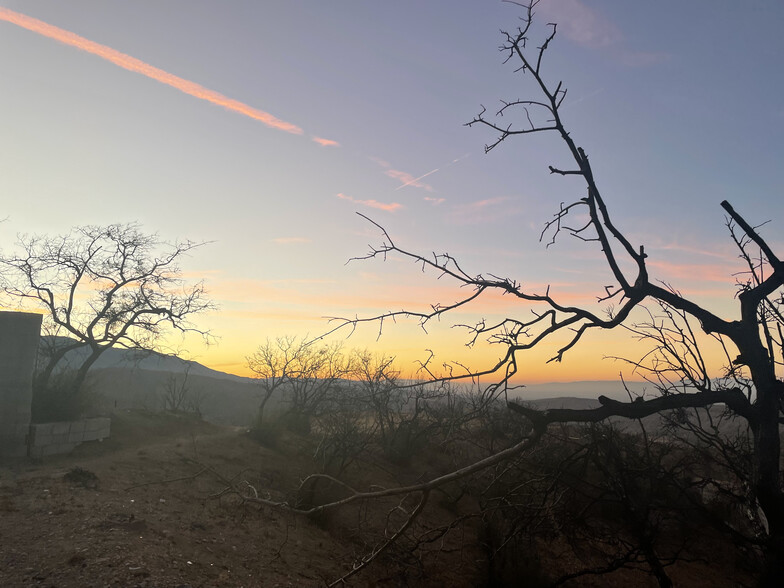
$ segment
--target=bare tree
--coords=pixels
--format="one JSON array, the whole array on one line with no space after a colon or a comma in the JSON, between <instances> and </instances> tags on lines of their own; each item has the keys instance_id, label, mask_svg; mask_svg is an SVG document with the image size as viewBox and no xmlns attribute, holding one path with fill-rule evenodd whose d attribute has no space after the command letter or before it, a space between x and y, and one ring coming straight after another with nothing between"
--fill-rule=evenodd
<instances>
[{"instance_id":1,"label":"bare tree","mask_svg":"<svg viewBox=\"0 0 784 588\"><path fill-rule=\"evenodd\" d=\"M539 435L553 422L598 422L612 416L636 418L673 410L722 404L749 424L753 438L752 490L767 520L766 565L761 582L768 585L784 577L784 502L780 466L780 429L784 391L781 372L784 361L784 265L757 228L748 222L726 201L722 202L731 236L749 269L738 283L738 317L727 320L674 289L651 280L644 245L635 245L613 221L586 152L566 129L560 111L567 92L562 82L548 84L542 72L545 55L556 35L556 25L551 24L536 49L530 40L536 0L525 5L521 28L504 34L503 53L531 82L538 97L503 101L496 116L521 121L509 123L490 116L485 108L466 125L489 128L497 137L485 147L487 153L511 137L546 133L558 135L572 164L564 166L549 166L549 173L577 178L585 184L585 197L561 206L540 236L553 242L565 233L598 248L606 261L611 283L598 297L601 302L616 305L605 316L585 307L566 305L547 290L535 293L513 279L468 272L449 254L424 255L400 248L380 225L384 240L361 259L401 256L452 280L470 293L451 303L433 303L428 311L403 310L372 317L347 319L339 325L353 328L362 322L415 318L424 325L495 290L535 307L532 318L509 317L499 322L468 325L470 345L484 338L507 349L498 363L470 375L475 376L497 375L500 382L493 390L504 391L518 372L518 355L556 336L567 338L549 361L560 361L589 331L615 329L634 324L636 314L649 303L688 321L680 330L662 329L660 320L631 327L639 332L652 332L665 344L657 346L661 353L643 358L638 365L647 365L656 380L663 375L658 396L623 403L600 396L601 407L585 410L556 409L540 411L510 401L508 407L530 419ZM701 355L688 355L699 348L699 340L689 331L692 320L706 336L716 338L727 351L726 377L718 379L701 367ZM586 216L574 227L568 222L577 212ZM685 340L690 346L678 347Z\"/></svg>"},{"instance_id":2,"label":"bare tree","mask_svg":"<svg viewBox=\"0 0 784 588\"><path fill-rule=\"evenodd\" d=\"M276 392L282 392L282 388L290 383L291 379L294 375L299 356L304 353L307 345L305 340L298 340L292 336L283 336L271 341L267 339L252 355L247 357L247 364L250 370L255 374L261 391L261 397L257 419L257 425L263 424L265 408L272 397Z\"/></svg>"},{"instance_id":3,"label":"bare tree","mask_svg":"<svg viewBox=\"0 0 784 588\"><path fill-rule=\"evenodd\" d=\"M536 450L554 424L597 423L610 417L636 419L659 414L678 419L688 410L722 405L751 430L751 468L729 464L741 475L749 471L749 503L760 508L765 564L759 578L760 585L778 585L784 574L784 494L781 487L779 434L784 388L780 375L784 361L784 266L757 228L749 224L728 202L722 202L731 236L748 268L738 283L739 317L727 321L673 288L650 281L645 247L633 244L613 222L584 149L578 145L564 126L560 110L567 92L562 83L548 85L541 72L544 57L557 32L551 24L540 46L531 50L529 39L536 0L526 3L521 28L505 34L504 53L530 79L539 96L533 99L503 102L497 114L509 117L520 111L521 126L497 123L484 109L467 125L487 127L498 133L487 152L514 135L553 133L562 141L572 165L548 168L552 174L575 177L585 184L585 197L561 206L540 235L551 243L567 234L601 250L612 282L600 294L598 301L616 305L604 315L585 307L565 305L549 292L530 291L516 280L466 271L450 254L425 255L401 249L381 226L372 222L382 233L384 240L361 259L401 256L450 279L466 293L453 302L431 304L427 311L403 310L370 317L340 320L336 329L354 329L361 323L413 318L425 324L481 298L487 291L501 292L534 308L532 318L507 318L499 322L467 325L470 345L484 339L506 348L501 360L485 369L472 371L456 363L446 377L435 375L423 362L423 370L442 382L495 375L496 382L480 392L476 405L484 410L513 387L520 354L553 339L567 337L549 361L559 361L591 330L628 328L632 335L654 344L651 352L630 362L660 393L622 402L599 396L599 408L541 410L512 401L506 403L512 414L526 418L526 427L514 422L514 433L470 461L416 483L386 488L356 489L325 474L312 474L301 483L304 489L321 480L337 484L346 496L329 502L293 504L261 497L233 483L226 488L246 501L314 516L333 508L398 497L406 501L417 498L416 507L406 511L404 525L335 584L360 571L412 527L433 491L480 476L494 468L504 472L519 463L522 455ZM653 500L664 486L679 500L692 498L691 489L669 483L682 475L659 477L660 465L668 467L670 457L647 444L640 446L650 464L642 473L626 469L623 455L638 452L599 443L593 465L603 481L626 498L635 498L622 507L635 510L636 519L630 517L635 543L611 567L642 562L662 586L670 582L664 569L677 554L663 553L654 545L660 531L658 505ZM700 351L704 338L712 338L725 349L724 373L714 373ZM744 445L720 442L713 449L729 461L741 455ZM568 223L576 211L586 216L575 229Z\"/></svg>"},{"instance_id":4,"label":"bare tree","mask_svg":"<svg viewBox=\"0 0 784 588\"><path fill-rule=\"evenodd\" d=\"M508 547L528 544L529 555L536 555L536 538L563 539L561 546L573 555L563 558L571 563L558 571L549 585L556 586L591 575L604 575L626 568L650 574L662 586L673 586L666 569L680 560L695 560L706 550L697 539L709 537L712 547L722 544L706 521L706 511L698 501L699 487L691 475L701 456L688 450L661 431L648 433L641 422L623 432L608 424L580 425L561 425L552 429L535 451L488 474L490 481L481 494L483 516L490 532L491 559L502 570L512 562L525 565L526 559Z\"/></svg>"},{"instance_id":5,"label":"bare tree","mask_svg":"<svg viewBox=\"0 0 784 588\"><path fill-rule=\"evenodd\" d=\"M0 287L7 298L22 306L44 310L44 332L50 336L47 356L37 379L37 385L46 389L68 353L83 350L69 385L74 394L79 392L91 367L104 352L113 347L143 350L161 349L161 337L168 331L194 332L208 338L209 333L196 327L191 321L193 315L212 309L213 305L207 298L203 283L187 284L177 262L201 244L190 241L167 243L156 235L143 233L138 224L114 224L106 226L84 226L60 236L41 236L19 235L17 253L0 255Z\"/></svg>"},{"instance_id":6,"label":"bare tree","mask_svg":"<svg viewBox=\"0 0 784 588\"><path fill-rule=\"evenodd\" d=\"M350 380L334 387L328 400L329 410L322 411L317 421L317 429L321 438L314 455L322 461L322 471L338 477L354 462L373 447L373 442L377 440L382 448L386 448L395 418L399 411L392 399L396 392L401 392L394 386L399 373L392 367L395 358L383 355L376 356L366 350L353 350L349 352Z\"/></svg>"},{"instance_id":7,"label":"bare tree","mask_svg":"<svg viewBox=\"0 0 784 588\"><path fill-rule=\"evenodd\" d=\"M189 396L190 388L188 384L188 378L191 367L191 363L186 363L182 374L182 378L177 374L171 373L163 384L162 396L165 411L178 412L187 405L186 400Z\"/></svg>"},{"instance_id":8,"label":"bare tree","mask_svg":"<svg viewBox=\"0 0 784 588\"><path fill-rule=\"evenodd\" d=\"M374 417L378 432L383 444L395 426L395 416L400 413L401 406L396 406L399 402L400 391L396 385L400 374L393 367L394 357L384 355L376 356L366 350L356 350L354 354L353 366L354 370L353 376L357 383L363 404L368 406Z\"/></svg>"},{"instance_id":9,"label":"bare tree","mask_svg":"<svg viewBox=\"0 0 784 588\"><path fill-rule=\"evenodd\" d=\"M280 337L273 342L268 340L258 348L256 352L247 358L249 368L256 374L262 393L258 421L259 425L269 401L275 393L280 393L281 406L285 406L283 417L288 427L302 433L309 433L312 418L328 407L331 393L337 390L342 379L350 377L352 370L352 360L343 352L341 344L330 344L291 337Z\"/></svg>"}]
</instances>

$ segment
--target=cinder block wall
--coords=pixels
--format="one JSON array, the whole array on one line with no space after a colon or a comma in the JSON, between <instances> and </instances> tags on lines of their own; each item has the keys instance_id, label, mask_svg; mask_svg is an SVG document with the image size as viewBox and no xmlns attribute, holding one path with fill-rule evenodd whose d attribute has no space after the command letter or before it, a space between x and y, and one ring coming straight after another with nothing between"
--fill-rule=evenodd
<instances>
[{"instance_id":1,"label":"cinder block wall","mask_svg":"<svg viewBox=\"0 0 784 588\"><path fill-rule=\"evenodd\" d=\"M0 459L23 457L27 454L27 438L31 420L32 382L40 334L42 316L38 314L0 311Z\"/></svg>"},{"instance_id":2,"label":"cinder block wall","mask_svg":"<svg viewBox=\"0 0 784 588\"><path fill-rule=\"evenodd\" d=\"M110 434L110 417L100 417L77 421L36 424L30 426L29 457L39 458L50 455L69 453L78 445L83 442L108 438Z\"/></svg>"}]
</instances>

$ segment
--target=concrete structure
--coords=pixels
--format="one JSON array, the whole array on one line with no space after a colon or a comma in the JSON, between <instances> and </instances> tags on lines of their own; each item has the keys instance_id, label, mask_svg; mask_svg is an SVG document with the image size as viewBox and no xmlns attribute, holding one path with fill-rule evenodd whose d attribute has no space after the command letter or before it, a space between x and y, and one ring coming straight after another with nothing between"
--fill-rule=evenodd
<instances>
[{"instance_id":1,"label":"concrete structure","mask_svg":"<svg viewBox=\"0 0 784 588\"><path fill-rule=\"evenodd\" d=\"M27 437L29 432L31 419L32 383L39 340L42 318L40 314L13 312L0 312L0 459L27 456Z\"/></svg>"},{"instance_id":2,"label":"concrete structure","mask_svg":"<svg viewBox=\"0 0 784 588\"><path fill-rule=\"evenodd\" d=\"M38 458L50 455L70 453L76 446L85 441L101 440L110 436L110 418L100 417L76 421L38 424L30 424L29 451L29 457Z\"/></svg>"}]
</instances>

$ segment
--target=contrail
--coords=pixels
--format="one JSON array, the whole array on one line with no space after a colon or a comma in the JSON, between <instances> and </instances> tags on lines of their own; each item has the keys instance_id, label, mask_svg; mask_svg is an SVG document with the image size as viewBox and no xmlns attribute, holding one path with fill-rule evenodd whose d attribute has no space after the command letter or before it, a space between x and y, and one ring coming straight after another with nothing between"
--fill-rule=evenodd
<instances>
[{"instance_id":1,"label":"contrail","mask_svg":"<svg viewBox=\"0 0 784 588\"><path fill-rule=\"evenodd\" d=\"M31 17L0 7L0 19L100 57L124 69L141 74L194 97L199 98L259 121L272 128L295 134L302 134L303 130L294 124L281 120L270 114L179 77L104 45L99 44Z\"/></svg>"},{"instance_id":2,"label":"contrail","mask_svg":"<svg viewBox=\"0 0 784 588\"><path fill-rule=\"evenodd\" d=\"M453 160L447 164L441 167L432 170L397 187L394 191L397 191L410 185L413 184L426 177L441 170L451 166L463 159L469 156L471 154L466 154Z\"/></svg>"},{"instance_id":3,"label":"contrail","mask_svg":"<svg viewBox=\"0 0 784 588\"><path fill-rule=\"evenodd\" d=\"M604 87L594 91L586 95L584 95L572 101L568 102L564 105L564 109L578 104L583 101L591 98L604 92Z\"/></svg>"},{"instance_id":4,"label":"contrail","mask_svg":"<svg viewBox=\"0 0 784 588\"><path fill-rule=\"evenodd\" d=\"M393 191L397 191L410 185L416 183L420 180L440 170L442 168L436 168L416 178L410 180L406 182L400 186Z\"/></svg>"}]
</instances>

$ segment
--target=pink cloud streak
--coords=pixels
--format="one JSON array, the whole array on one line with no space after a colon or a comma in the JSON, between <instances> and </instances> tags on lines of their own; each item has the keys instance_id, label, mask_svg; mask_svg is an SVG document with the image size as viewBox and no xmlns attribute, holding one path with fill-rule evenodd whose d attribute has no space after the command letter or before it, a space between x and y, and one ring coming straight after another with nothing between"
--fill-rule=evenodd
<instances>
[{"instance_id":1,"label":"pink cloud streak","mask_svg":"<svg viewBox=\"0 0 784 588\"><path fill-rule=\"evenodd\" d=\"M311 139L316 143L325 147L335 147L340 146L340 143L336 141L320 137L315 136Z\"/></svg>"},{"instance_id":2,"label":"pink cloud streak","mask_svg":"<svg viewBox=\"0 0 784 588\"><path fill-rule=\"evenodd\" d=\"M277 118L271 114L255 108L197 84L169 73L107 46L99 44L68 31L5 8L0 8L0 19L99 57L129 71L135 72L172 87L184 93L259 121L272 128L294 134L303 134L302 128Z\"/></svg>"},{"instance_id":3,"label":"pink cloud streak","mask_svg":"<svg viewBox=\"0 0 784 588\"><path fill-rule=\"evenodd\" d=\"M475 224L485 222L491 222L497 220L498 218L511 216L520 212L518 206L511 202L509 197L495 197L458 205L450 212L450 220L458 224Z\"/></svg>"},{"instance_id":4,"label":"pink cloud streak","mask_svg":"<svg viewBox=\"0 0 784 588\"><path fill-rule=\"evenodd\" d=\"M338 193L337 197L344 200L347 200L354 203L390 212L393 212L403 207L399 202L386 203L380 202L372 199L364 200L355 199L342 193Z\"/></svg>"},{"instance_id":5,"label":"pink cloud streak","mask_svg":"<svg viewBox=\"0 0 784 588\"><path fill-rule=\"evenodd\" d=\"M432 192L433 188L428 184L418 181L438 170L434 170L418 178L416 178L412 175L406 172L392 169L389 169L383 173L389 177L396 179L401 182L400 188L408 186L411 186L427 190Z\"/></svg>"},{"instance_id":6,"label":"pink cloud streak","mask_svg":"<svg viewBox=\"0 0 784 588\"><path fill-rule=\"evenodd\" d=\"M432 205L436 206L441 204L445 202L446 200L445 198L441 197L429 197L425 196L424 200L431 203Z\"/></svg>"},{"instance_id":7,"label":"pink cloud streak","mask_svg":"<svg viewBox=\"0 0 784 588\"><path fill-rule=\"evenodd\" d=\"M677 263L661 260L648 260L648 267L661 273L665 280L671 280L675 279L687 281L692 283L715 282L733 285L733 267L729 267L724 264L697 264Z\"/></svg>"}]
</instances>

